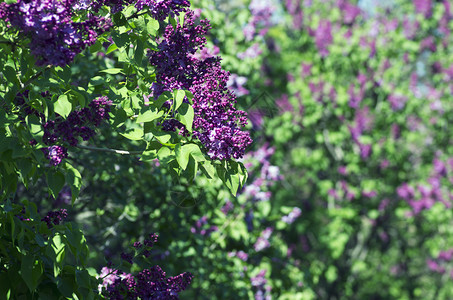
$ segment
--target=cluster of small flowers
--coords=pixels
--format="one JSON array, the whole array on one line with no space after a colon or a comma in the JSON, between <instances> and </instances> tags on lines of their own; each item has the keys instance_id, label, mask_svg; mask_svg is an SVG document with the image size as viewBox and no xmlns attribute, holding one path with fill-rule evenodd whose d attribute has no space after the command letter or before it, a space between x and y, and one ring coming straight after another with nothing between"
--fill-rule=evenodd
<instances>
[{"instance_id":1,"label":"cluster of small flowers","mask_svg":"<svg viewBox=\"0 0 453 300\"><path fill-rule=\"evenodd\" d=\"M262 0L252 0L249 6L250 11L252 15L251 19L246 25L243 30L246 40L250 41L254 38L257 33L257 29L260 29L258 33L259 36L264 36L272 25L273 24L271 19L275 8L269 0L264 1Z\"/></svg>"},{"instance_id":2,"label":"cluster of small flowers","mask_svg":"<svg viewBox=\"0 0 453 300\"><path fill-rule=\"evenodd\" d=\"M273 231L273 228L269 227L267 228L261 232L261 234L256 241L254 245L254 248L256 252L258 252L270 247L270 244L269 239Z\"/></svg>"},{"instance_id":3,"label":"cluster of small flowers","mask_svg":"<svg viewBox=\"0 0 453 300\"><path fill-rule=\"evenodd\" d=\"M94 99L89 105L89 107L74 111L69 114L66 120L59 116L54 120L50 120L43 125L44 130L43 141L46 145L53 145L43 149L46 156L50 161L52 165L58 165L63 158L67 157L67 152L66 148L54 144L58 142L62 143L63 142L75 147L78 143L78 137L81 137L84 141L88 140L95 135L95 131L88 126L98 127L103 120L109 120L110 105L113 103L105 96Z\"/></svg>"},{"instance_id":4,"label":"cluster of small flowers","mask_svg":"<svg viewBox=\"0 0 453 300\"><path fill-rule=\"evenodd\" d=\"M68 157L67 149L64 147L58 145L54 145L46 148L41 148L45 156L49 161L51 165L55 166L61 164L62 160Z\"/></svg>"},{"instance_id":5,"label":"cluster of small flowers","mask_svg":"<svg viewBox=\"0 0 453 300\"><path fill-rule=\"evenodd\" d=\"M267 280L265 277L267 270L263 269L255 276L251 278L251 284L256 288L255 299L256 300L271 300L272 298L270 294L271 288L271 286L267 285L266 286Z\"/></svg>"},{"instance_id":6,"label":"cluster of small flowers","mask_svg":"<svg viewBox=\"0 0 453 300\"><path fill-rule=\"evenodd\" d=\"M266 201L270 200L271 192L267 190L277 181L281 180L283 178L278 167L271 164L269 160L275 150L266 144L256 151L248 153L243 159L245 167L249 170L249 175L253 176L253 168L259 168L259 172L251 184L246 185L240 193L252 201Z\"/></svg>"},{"instance_id":7,"label":"cluster of small flowers","mask_svg":"<svg viewBox=\"0 0 453 300\"><path fill-rule=\"evenodd\" d=\"M63 66L70 63L78 53L82 51L88 46L94 44L98 36L108 30L111 26L110 20L90 14L87 15L87 20L80 22L72 22L73 6L77 5L80 0L69 0L65 1L53 0L34 0L30 1L18 0L17 3L0 3L0 17L25 35L30 38L31 52L37 59L37 65L50 65Z\"/></svg>"},{"instance_id":8,"label":"cluster of small flowers","mask_svg":"<svg viewBox=\"0 0 453 300\"><path fill-rule=\"evenodd\" d=\"M330 84L322 80L320 80L317 82L309 81L309 88L311 92L313 99L320 103L324 103L326 99L327 100L333 102L337 101L336 100L336 91L334 87L332 86L329 87Z\"/></svg>"},{"instance_id":9,"label":"cluster of small flowers","mask_svg":"<svg viewBox=\"0 0 453 300\"><path fill-rule=\"evenodd\" d=\"M232 157L237 158L243 157L245 149L251 142L249 134L239 129L247 124L246 113L235 109L235 96L227 87L229 73L221 69L220 57L209 57L202 60L196 57L195 53L203 48L206 42L205 36L210 28L209 20L200 20L199 25L195 25L194 11L187 11L183 25L179 24L175 27L168 25L163 36L163 40L158 45L158 51L149 51L150 63L156 67L157 74L156 81L153 85L153 94L156 98L164 91L170 91L174 89L185 89L191 91L194 96L193 103L195 114L193 126L194 130L194 136L199 139L206 149L211 159L227 160ZM165 130L172 130L170 127Z\"/></svg>"},{"instance_id":10,"label":"cluster of small flowers","mask_svg":"<svg viewBox=\"0 0 453 300\"><path fill-rule=\"evenodd\" d=\"M450 250L440 251L440 252L436 259L428 259L426 262L428 267L431 271L443 274L446 272L445 264L451 261L453 257L453 249L448 249ZM451 269L450 272L450 278L453 278L453 269Z\"/></svg>"},{"instance_id":11,"label":"cluster of small flowers","mask_svg":"<svg viewBox=\"0 0 453 300\"><path fill-rule=\"evenodd\" d=\"M144 257L148 257L151 255L151 251L150 250L154 245L157 241L158 237L158 235L153 233L149 235L149 239L145 239L143 243L143 244L139 242L138 241L133 244L133 247L137 250L141 251L142 255L146 256ZM130 259L126 260L131 263L132 263L132 258L130 257ZM124 259L123 256L124 253L121 254L122 259Z\"/></svg>"},{"instance_id":12,"label":"cluster of small flowers","mask_svg":"<svg viewBox=\"0 0 453 300\"><path fill-rule=\"evenodd\" d=\"M180 12L185 12L190 6L190 2L186 0L140 0L136 2L135 6L139 11L142 10L143 6L148 6L152 15L155 19L160 21L164 20L168 16L179 15Z\"/></svg>"},{"instance_id":13,"label":"cluster of small flowers","mask_svg":"<svg viewBox=\"0 0 453 300\"><path fill-rule=\"evenodd\" d=\"M320 23L316 29L309 29L309 33L315 38L315 43L322 58L329 54L328 47L333 42L332 29L332 23L328 20L321 20Z\"/></svg>"},{"instance_id":14,"label":"cluster of small flowers","mask_svg":"<svg viewBox=\"0 0 453 300\"><path fill-rule=\"evenodd\" d=\"M360 15L361 11L359 7L353 4L346 0L337 0L337 4L343 16L343 22L348 25L353 24L356 20L356 18Z\"/></svg>"},{"instance_id":15,"label":"cluster of small flowers","mask_svg":"<svg viewBox=\"0 0 453 300\"><path fill-rule=\"evenodd\" d=\"M444 196L444 192L442 186L442 178L448 177L448 169L451 169L453 175L453 159L451 158L447 160L449 167L439 159L435 158L433 161L433 174L428 180L429 186L423 185L417 185L417 189L419 196L416 196L416 192L414 188L406 183L404 183L398 187L396 191L398 196L408 202L408 203L412 208L414 215L418 214L422 211L430 208L437 202L441 202L448 208L452 207L451 201L453 198L453 193L448 193L450 201L446 200ZM449 180L453 185L453 176L449 176Z\"/></svg>"},{"instance_id":16,"label":"cluster of small flowers","mask_svg":"<svg viewBox=\"0 0 453 300\"><path fill-rule=\"evenodd\" d=\"M328 195L336 200L345 199L349 201L351 201L356 198L356 193L345 180L341 180L336 184L338 184L340 188L342 193L340 195L336 189L331 189L328 191Z\"/></svg>"},{"instance_id":17,"label":"cluster of small flowers","mask_svg":"<svg viewBox=\"0 0 453 300\"><path fill-rule=\"evenodd\" d=\"M241 250L236 252L237 251L229 252L228 255L230 257L237 257L243 261L246 262L248 259L248 254Z\"/></svg>"},{"instance_id":18,"label":"cluster of small flowers","mask_svg":"<svg viewBox=\"0 0 453 300\"><path fill-rule=\"evenodd\" d=\"M217 231L218 229L218 227L214 225L210 226L208 226L208 222L207 216L203 216L198 220L197 220L194 227L191 227L191 232L195 234L196 233L200 234L204 236L208 236L213 232Z\"/></svg>"},{"instance_id":19,"label":"cluster of small flowers","mask_svg":"<svg viewBox=\"0 0 453 300\"><path fill-rule=\"evenodd\" d=\"M192 274L188 272L172 277L166 277L166 273L158 265L145 269L136 275L128 274L116 269L105 267L101 270L100 278L102 279L102 283L98 286L103 295L112 300L127 299L154 299L171 300L178 299L178 293L186 289L190 284L193 278ZM139 242L134 242L134 247L138 250L144 248L151 248L157 240L158 236L155 234L151 234L149 239L145 240L143 245Z\"/></svg>"},{"instance_id":20,"label":"cluster of small flowers","mask_svg":"<svg viewBox=\"0 0 453 300\"><path fill-rule=\"evenodd\" d=\"M282 217L282 221L288 224L292 224L301 214L301 209L297 207L294 207L292 211L289 214Z\"/></svg>"},{"instance_id":21,"label":"cluster of small flowers","mask_svg":"<svg viewBox=\"0 0 453 300\"><path fill-rule=\"evenodd\" d=\"M293 29L300 29L302 28L304 15L302 8L301 9L302 5L301 1L297 0L286 0L285 5L287 10L292 17L293 19Z\"/></svg>"},{"instance_id":22,"label":"cluster of small flowers","mask_svg":"<svg viewBox=\"0 0 453 300\"><path fill-rule=\"evenodd\" d=\"M88 8L93 11L98 12L102 6L109 6L112 13L116 13L124 9L124 7L134 3L138 12L144 9L144 7L148 7L151 14L155 19L161 21L170 15L172 16L177 15L181 12L185 12L190 5L189 1L185 0L94 0L90 3L84 6Z\"/></svg>"},{"instance_id":23,"label":"cluster of small flowers","mask_svg":"<svg viewBox=\"0 0 453 300\"><path fill-rule=\"evenodd\" d=\"M368 107L364 107L356 110L354 120L354 124L348 126L353 140L355 144L359 146L360 154L361 158L366 159L372 154L372 148L371 144L364 144L360 142L359 138L362 134L364 132L372 129L374 118L371 114Z\"/></svg>"},{"instance_id":24,"label":"cluster of small flowers","mask_svg":"<svg viewBox=\"0 0 453 300\"><path fill-rule=\"evenodd\" d=\"M61 223L64 219L66 219L68 215L66 209L61 209L58 211L52 211L50 212L43 218L40 220L46 222L48 228L50 228L54 226L52 225L57 225Z\"/></svg>"}]
</instances>

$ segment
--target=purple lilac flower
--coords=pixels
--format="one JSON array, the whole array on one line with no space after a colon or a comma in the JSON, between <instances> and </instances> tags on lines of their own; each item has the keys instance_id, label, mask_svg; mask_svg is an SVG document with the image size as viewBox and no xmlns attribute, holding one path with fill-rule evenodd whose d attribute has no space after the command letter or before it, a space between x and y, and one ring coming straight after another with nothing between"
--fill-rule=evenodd
<instances>
[{"instance_id":1,"label":"purple lilac flower","mask_svg":"<svg viewBox=\"0 0 453 300\"><path fill-rule=\"evenodd\" d=\"M271 1L256 0L252 0L249 6L250 11L252 16L250 21L246 24L243 30L245 37L247 41L251 41L254 37L256 35L257 29L262 28L258 31L258 35L263 36L266 34L269 28L272 24L271 20L272 18L272 13L274 10Z\"/></svg>"},{"instance_id":2,"label":"purple lilac flower","mask_svg":"<svg viewBox=\"0 0 453 300\"><path fill-rule=\"evenodd\" d=\"M451 261L453 257L453 249L451 249L444 251L440 251L439 256L438 254L438 259L440 260L447 261Z\"/></svg>"},{"instance_id":3,"label":"purple lilac flower","mask_svg":"<svg viewBox=\"0 0 453 300\"><path fill-rule=\"evenodd\" d=\"M178 293L186 289L190 284L194 276L188 272L172 277L167 278L166 273L157 265L148 269L144 269L135 276L131 274L126 274L119 270L104 267L101 271L100 278L104 281L99 286L99 290L109 299L154 299L171 300L178 299ZM157 239L157 235L151 233L149 241L153 244ZM123 258L129 259L127 253ZM136 248L140 245L136 244ZM145 239L145 245L147 244Z\"/></svg>"},{"instance_id":4,"label":"purple lilac flower","mask_svg":"<svg viewBox=\"0 0 453 300\"><path fill-rule=\"evenodd\" d=\"M413 21L409 19L406 16L403 21L403 32L407 39L413 39L415 36L418 30L420 25L418 21Z\"/></svg>"},{"instance_id":5,"label":"purple lilac flower","mask_svg":"<svg viewBox=\"0 0 453 300\"><path fill-rule=\"evenodd\" d=\"M55 120L50 120L43 124L44 133L43 136L43 142L47 145L51 145L50 147L42 149L45 155L50 161L52 165L56 165L60 164L62 160L68 156L66 147L55 145L56 142L66 143L72 146L76 146L78 143L78 137L87 140L94 136L95 132L90 126L98 127L103 120L109 120L110 105L113 103L106 97L99 97L91 102L88 108L83 108L80 110L72 111L68 116L66 120L59 116L57 116Z\"/></svg>"},{"instance_id":6,"label":"purple lilac flower","mask_svg":"<svg viewBox=\"0 0 453 300\"><path fill-rule=\"evenodd\" d=\"M249 134L239 129L247 124L246 112L235 110L234 106L236 102L234 94L227 87L229 73L221 69L219 57L212 57L200 60L193 56L198 50L203 48L206 41L205 36L210 26L208 20L200 20L199 25L195 25L193 11L188 11L185 16L184 25L178 24L175 29L170 24L166 29L162 40L158 46L158 51L149 52L150 63L156 67L157 75L157 81L154 85L154 97L158 97L165 90L170 91L174 89L188 89L194 95L193 106L195 112L194 123L194 136L200 140L211 159L227 160L232 157L239 158L243 156L245 149L251 142Z\"/></svg>"},{"instance_id":7,"label":"purple lilac flower","mask_svg":"<svg viewBox=\"0 0 453 300\"><path fill-rule=\"evenodd\" d=\"M292 224L301 214L301 209L297 207L294 207L292 211L286 216L284 216L282 217L282 221L288 224Z\"/></svg>"},{"instance_id":8,"label":"purple lilac flower","mask_svg":"<svg viewBox=\"0 0 453 300\"><path fill-rule=\"evenodd\" d=\"M245 52L241 52L237 54L237 57L240 59L245 59L250 58L252 59L258 57L262 52L261 48L260 50L260 45L259 43L255 43L248 48L247 48Z\"/></svg>"},{"instance_id":9,"label":"purple lilac flower","mask_svg":"<svg viewBox=\"0 0 453 300\"><path fill-rule=\"evenodd\" d=\"M431 17L432 13L432 5L431 0L413 0L413 3L415 7L416 12L422 14L427 18Z\"/></svg>"},{"instance_id":10,"label":"purple lilac flower","mask_svg":"<svg viewBox=\"0 0 453 300\"><path fill-rule=\"evenodd\" d=\"M49 161L51 165L55 166L59 165L62 161L63 159L68 157L67 149L64 147L56 145L54 145L49 147L40 149L44 152L45 157L50 160Z\"/></svg>"},{"instance_id":11,"label":"purple lilac flower","mask_svg":"<svg viewBox=\"0 0 453 300\"><path fill-rule=\"evenodd\" d=\"M249 94L249 92L243 85L247 82L247 78L243 76L240 76L236 74L231 74L229 79L227 83L227 87L238 97Z\"/></svg>"},{"instance_id":12,"label":"purple lilac flower","mask_svg":"<svg viewBox=\"0 0 453 300\"><path fill-rule=\"evenodd\" d=\"M354 5L347 0L337 0L337 5L342 12L343 16L343 21L345 24L349 24L349 25L354 23L356 18L360 15L361 11L360 8L355 5Z\"/></svg>"},{"instance_id":13,"label":"purple lilac flower","mask_svg":"<svg viewBox=\"0 0 453 300\"><path fill-rule=\"evenodd\" d=\"M388 101L389 101L393 110L395 111L403 109L408 99L406 96L395 94L390 94L388 97Z\"/></svg>"},{"instance_id":14,"label":"purple lilac flower","mask_svg":"<svg viewBox=\"0 0 453 300\"><path fill-rule=\"evenodd\" d=\"M321 56L323 57L328 56L329 52L327 48L333 41L332 30L332 25L330 21L328 20L321 20L321 21L314 33L315 41L316 45Z\"/></svg>"},{"instance_id":15,"label":"purple lilac flower","mask_svg":"<svg viewBox=\"0 0 453 300\"><path fill-rule=\"evenodd\" d=\"M429 36L422 40L420 44L420 51L426 50L430 50L432 52L436 52L437 48L436 43L434 36Z\"/></svg>"},{"instance_id":16,"label":"purple lilac flower","mask_svg":"<svg viewBox=\"0 0 453 300\"><path fill-rule=\"evenodd\" d=\"M18 0L17 3L5 4L7 3L0 3L0 18L10 24L31 40L30 45L33 45L31 52L37 59L37 66L50 65L63 66L69 64L74 58L79 53L88 46L94 44L98 36L109 29L112 24L108 19L89 14L86 21L80 22L72 22L73 13L72 8L79 0L72 0L63 1L53 0L34 0L30 1Z\"/></svg>"},{"instance_id":17,"label":"purple lilac flower","mask_svg":"<svg viewBox=\"0 0 453 300\"><path fill-rule=\"evenodd\" d=\"M45 217L41 219L41 221L46 222L48 228L52 228L54 224L55 225L59 225L63 220L67 218L68 214L66 209L61 209L58 211L52 211L48 213Z\"/></svg>"}]
</instances>

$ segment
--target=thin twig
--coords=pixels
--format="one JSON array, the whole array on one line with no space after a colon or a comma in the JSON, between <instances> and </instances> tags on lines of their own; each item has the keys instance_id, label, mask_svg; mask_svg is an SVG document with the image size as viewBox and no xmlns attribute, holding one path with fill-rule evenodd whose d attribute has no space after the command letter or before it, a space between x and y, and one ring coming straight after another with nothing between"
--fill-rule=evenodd
<instances>
[{"instance_id":1,"label":"thin twig","mask_svg":"<svg viewBox=\"0 0 453 300\"><path fill-rule=\"evenodd\" d=\"M89 146L78 145L75 147L82 149L94 151L107 152L109 152L124 155L139 155L143 153L143 151L133 151L121 150L106 148L101 148Z\"/></svg>"},{"instance_id":2,"label":"thin twig","mask_svg":"<svg viewBox=\"0 0 453 300\"><path fill-rule=\"evenodd\" d=\"M45 69L40 71L36 73L25 82L21 87L22 91L28 87L33 81L43 74L43 72L48 70L52 68L52 66L47 66Z\"/></svg>"}]
</instances>

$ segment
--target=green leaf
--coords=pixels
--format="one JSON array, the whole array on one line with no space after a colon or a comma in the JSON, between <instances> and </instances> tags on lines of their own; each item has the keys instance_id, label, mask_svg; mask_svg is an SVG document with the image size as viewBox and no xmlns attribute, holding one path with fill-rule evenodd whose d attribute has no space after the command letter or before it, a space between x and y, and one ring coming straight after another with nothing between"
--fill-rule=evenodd
<instances>
[{"instance_id":1,"label":"green leaf","mask_svg":"<svg viewBox=\"0 0 453 300\"><path fill-rule=\"evenodd\" d=\"M201 162L206 160L198 145L190 143L191 144L186 144L182 146L181 147L179 143L175 148L176 156L178 162L184 171L186 169L188 161L189 161L189 156L192 156L195 162Z\"/></svg>"},{"instance_id":2,"label":"green leaf","mask_svg":"<svg viewBox=\"0 0 453 300\"><path fill-rule=\"evenodd\" d=\"M163 148L159 149L158 154L157 153L159 161L163 164L167 164L174 159L174 155L173 157L172 152L168 147L161 147Z\"/></svg>"},{"instance_id":3,"label":"green leaf","mask_svg":"<svg viewBox=\"0 0 453 300\"><path fill-rule=\"evenodd\" d=\"M143 58L144 52L143 42L141 40L137 40L137 45L135 49L134 58L136 64L140 66Z\"/></svg>"},{"instance_id":4,"label":"green leaf","mask_svg":"<svg viewBox=\"0 0 453 300\"><path fill-rule=\"evenodd\" d=\"M120 48L126 45L126 44L129 40L129 34L127 33L117 34L119 33L113 33L111 36L116 45ZM123 16L122 16L123 18L125 17Z\"/></svg>"},{"instance_id":5,"label":"green leaf","mask_svg":"<svg viewBox=\"0 0 453 300\"><path fill-rule=\"evenodd\" d=\"M186 103L182 103L178 111L177 119L184 125L185 125L187 130L190 132L192 132L193 121L194 117L194 110L191 105L190 105Z\"/></svg>"},{"instance_id":6,"label":"green leaf","mask_svg":"<svg viewBox=\"0 0 453 300\"><path fill-rule=\"evenodd\" d=\"M101 50L102 48L102 44L100 40L97 40L95 44L89 47L89 49L91 53L95 53Z\"/></svg>"},{"instance_id":7,"label":"green leaf","mask_svg":"<svg viewBox=\"0 0 453 300\"><path fill-rule=\"evenodd\" d=\"M25 255L22 259L21 266L21 275L26 284L31 292L34 292L38 284L38 282L40 278L43 273L42 263L38 260L36 260L34 256L30 254L27 254L29 255Z\"/></svg>"},{"instance_id":8,"label":"green leaf","mask_svg":"<svg viewBox=\"0 0 453 300\"><path fill-rule=\"evenodd\" d=\"M118 49L118 46L114 43L112 43L108 48L106 52L106 55L109 54L114 51Z\"/></svg>"},{"instance_id":9,"label":"green leaf","mask_svg":"<svg viewBox=\"0 0 453 300\"><path fill-rule=\"evenodd\" d=\"M120 134L128 139L133 140L142 140L143 138L144 133L142 128L134 128L125 133L120 133Z\"/></svg>"},{"instance_id":10,"label":"green leaf","mask_svg":"<svg viewBox=\"0 0 453 300\"><path fill-rule=\"evenodd\" d=\"M57 170L58 171L49 171L46 175L48 186L54 198L57 198L58 194L61 190L65 183L65 178L61 171Z\"/></svg>"},{"instance_id":11,"label":"green leaf","mask_svg":"<svg viewBox=\"0 0 453 300\"><path fill-rule=\"evenodd\" d=\"M150 19L147 24L147 30L148 34L155 36L157 32L159 29L159 23L158 21L154 19Z\"/></svg>"},{"instance_id":12,"label":"green leaf","mask_svg":"<svg viewBox=\"0 0 453 300\"><path fill-rule=\"evenodd\" d=\"M16 71L10 66L5 66L3 71L2 72L4 76L5 76L7 80L15 85L19 85L18 79L17 78Z\"/></svg>"},{"instance_id":13,"label":"green leaf","mask_svg":"<svg viewBox=\"0 0 453 300\"><path fill-rule=\"evenodd\" d=\"M176 158L178 163L184 171L186 169L189 159L190 153L187 148L183 148L180 144L177 144L175 148Z\"/></svg>"},{"instance_id":14,"label":"green leaf","mask_svg":"<svg viewBox=\"0 0 453 300\"><path fill-rule=\"evenodd\" d=\"M77 286L82 287L91 288L90 284L90 280L91 276L89 275L88 271L84 269L85 270L76 270L76 278Z\"/></svg>"},{"instance_id":15,"label":"green leaf","mask_svg":"<svg viewBox=\"0 0 453 300\"><path fill-rule=\"evenodd\" d=\"M82 178L80 172L71 165L69 163L65 163L65 169L67 170L66 175L66 181L68 185L69 185L71 189L72 199L72 205L74 204L75 200L78 196L82 185Z\"/></svg>"},{"instance_id":16,"label":"green leaf","mask_svg":"<svg viewBox=\"0 0 453 300\"><path fill-rule=\"evenodd\" d=\"M200 165L200 168L205 175L209 178L211 179L215 178L216 173L216 169L215 168L210 161L205 161L204 163Z\"/></svg>"},{"instance_id":17,"label":"green leaf","mask_svg":"<svg viewBox=\"0 0 453 300\"><path fill-rule=\"evenodd\" d=\"M153 129L151 129L151 131L156 139L162 144L165 144L170 140L171 136L171 135L166 132L163 132L155 128Z\"/></svg>"},{"instance_id":18,"label":"green leaf","mask_svg":"<svg viewBox=\"0 0 453 300\"><path fill-rule=\"evenodd\" d=\"M150 107L150 109L145 111L145 112L138 115L137 120L138 123L146 122L150 122L156 119L157 119L163 115L163 111L158 111L157 108Z\"/></svg>"},{"instance_id":19,"label":"green leaf","mask_svg":"<svg viewBox=\"0 0 453 300\"><path fill-rule=\"evenodd\" d=\"M57 101L54 105L54 108L55 112L62 116L64 118L66 118L68 116L72 109L72 105L67 95L64 94L59 96Z\"/></svg>"},{"instance_id":20,"label":"green leaf","mask_svg":"<svg viewBox=\"0 0 453 300\"><path fill-rule=\"evenodd\" d=\"M122 68L108 68L110 69L106 69L99 72L115 75L113 74L124 74Z\"/></svg>"},{"instance_id":21,"label":"green leaf","mask_svg":"<svg viewBox=\"0 0 453 300\"><path fill-rule=\"evenodd\" d=\"M183 102L185 96L185 92L182 90L176 90L178 91L174 92L174 100L175 98L174 105L174 109L175 111L180 107Z\"/></svg>"}]
</instances>

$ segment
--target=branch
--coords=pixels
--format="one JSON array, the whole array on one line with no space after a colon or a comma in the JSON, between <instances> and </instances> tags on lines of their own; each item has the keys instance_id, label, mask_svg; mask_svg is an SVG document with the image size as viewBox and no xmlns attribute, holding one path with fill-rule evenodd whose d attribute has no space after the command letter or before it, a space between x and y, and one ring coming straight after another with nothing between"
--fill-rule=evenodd
<instances>
[{"instance_id":1,"label":"branch","mask_svg":"<svg viewBox=\"0 0 453 300\"><path fill-rule=\"evenodd\" d=\"M75 147L82 149L94 151L105 152L109 152L124 155L139 155L143 153L143 151L131 151L121 150L106 148L99 148L90 146L86 146L78 145Z\"/></svg>"},{"instance_id":2,"label":"branch","mask_svg":"<svg viewBox=\"0 0 453 300\"><path fill-rule=\"evenodd\" d=\"M23 91L24 90L36 79L43 74L43 72L48 70L52 68L52 66L47 66L45 69L40 71L36 73L31 77L21 86L21 90Z\"/></svg>"}]
</instances>

